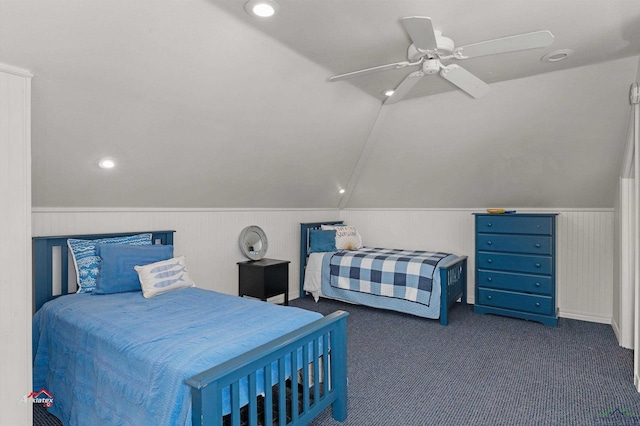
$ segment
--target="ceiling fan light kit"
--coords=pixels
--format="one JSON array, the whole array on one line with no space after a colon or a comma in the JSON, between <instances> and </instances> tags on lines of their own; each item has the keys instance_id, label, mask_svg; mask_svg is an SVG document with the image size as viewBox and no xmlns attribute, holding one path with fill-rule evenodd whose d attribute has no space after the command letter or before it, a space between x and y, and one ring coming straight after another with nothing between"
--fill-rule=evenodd
<instances>
[{"instance_id":1,"label":"ceiling fan light kit","mask_svg":"<svg viewBox=\"0 0 640 426\"><path fill-rule=\"evenodd\" d=\"M438 59L428 59L423 62L423 67L422 69L424 74L430 75L439 72L442 66L442 65Z\"/></svg>"},{"instance_id":2,"label":"ceiling fan light kit","mask_svg":"<svg viewBox=\"0 0 640 426\"><path fill-rule=\"evenodd\" d=\"M453 59L458 60L528 49L545 47L552 44L554 37L550 31L544 30L480 42L455 48L454 40L443 36L441 32L434 29L430 17L412 16L403 18L401 21L412 42L407 49L407 61L393 63L355 71L331 77L328 81L333 82L377 72L421 65L420 70L412 72L400 83L391 96L387 97L383 104L393 104L404 98L423 76L437 74L474 98L478 98L485 95L491 89L486 83L468 71L456 64L445 65L441 62Z\"/></svg>"}]
</instances>

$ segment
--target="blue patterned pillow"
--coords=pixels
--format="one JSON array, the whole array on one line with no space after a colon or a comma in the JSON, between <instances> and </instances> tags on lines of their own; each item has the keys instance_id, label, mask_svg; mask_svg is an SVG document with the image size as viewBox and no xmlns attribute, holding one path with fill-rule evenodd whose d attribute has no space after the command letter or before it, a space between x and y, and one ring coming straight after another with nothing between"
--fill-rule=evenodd
<instances>
[{"instance_id":1,"label":"blue patterned pillow","mask_svg":"<svg viewBox=\"0 0 640 426\"><path fill-rule=\"evenodd\" d=\"M100 257L96 254L95 245L100 243L107 244L152 245L152 234L148 233L131 236L119 237L90 240L68 239L67 243L73 259L79 288L77 293L85 293L92 292L96 285L96 279L99 273L100 267Z\"/></svg>"}]
</instances>

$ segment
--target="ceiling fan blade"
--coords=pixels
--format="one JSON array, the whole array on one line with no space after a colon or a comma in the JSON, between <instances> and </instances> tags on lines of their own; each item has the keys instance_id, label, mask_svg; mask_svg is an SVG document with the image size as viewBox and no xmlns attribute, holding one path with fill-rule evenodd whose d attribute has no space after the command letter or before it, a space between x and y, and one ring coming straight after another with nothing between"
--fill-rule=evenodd
<instances>
[{"instance_id":1,"label":"ceiling fan blade","mask_svg":"<svg viewBox=\"0 0 640 426\"><path fill-rule=\"evenodd\" d=\"M404 68L404 67L411 66L419 65L423 62L421 60L414 62L410 62L406 61L383 65L361 70L351 72L339 75L334 76L329 78L329 82L338 81L354 77L368 74L381 71Z\"/></svg>"},{"instance_id":2,"label":"ceiling fan blade","mask_svg":"<svg viewBox=\"0 0 640 426\"><path fill-rule=\"evenodd\" d=\"M550 31L544 30L486 41L459 47L454 50L454 56L459 59L463 59L475 57L521 50L544 47L551 45L553 43L554 37Z\"/></svg>"},{"instance_id":3,"label":"ceiling fan blade","mask_svg":"<svg viewBox=\"0 0 640 426\"><path fill-rule=\"evenodd\" d=\"M443 68L440 72L441 76L473 97L478 98L483 96L489 92L490 88L487 84L468 71L456 64L452 64Z\"/></svg>"},{"instance_id":4,"label":"ceiling fan blade","mask_svg":"<svg viewBox=\"0 0 640 426\"><path fill-rule=\"evenodd\" d=\"M407 17L402 19L403 26L410 37L415 47L420 51L437 50L437 45L436 36L433 28L431 19L429 17L413 16L411 17Z\"/></svg>"},{"instance_id":5,"label":"ceiling fan blade","mask_svg":"<svg viewBox=\"0 0 640 426\"><path fill-rule=\"evenodd\" d=\"M398 102L403 99L406 95L425 74L421 71L415 71L407 76L394 91L393 94L384 101L384 104L393 104Z\"/></svg>"}]
</instances>

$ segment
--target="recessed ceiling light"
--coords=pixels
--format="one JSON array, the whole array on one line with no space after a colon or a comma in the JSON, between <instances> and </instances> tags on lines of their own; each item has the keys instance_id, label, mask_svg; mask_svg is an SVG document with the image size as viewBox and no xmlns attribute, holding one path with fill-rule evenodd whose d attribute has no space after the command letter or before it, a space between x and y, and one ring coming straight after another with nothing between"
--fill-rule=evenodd
<instances>
[{"instance_id":1,"label":"recessed ceiling light","mask_svg":"<svg viewBox=\"0 0 640 426\"><path fill-rule=\"evenodd\" d=\"M340 194L344 194L345 193L345 189L340 189L339 192Z\"/></svg>"},{"instance_id":2,"label":"recessed ceiling light","mask_svg":"<svg viewBox=\"0 0 640 426\"><path fill-rule=\"evenodd\" d=\"M561 61L572 55L575 52L571 49L559 49L561 50L556 50L549 53L543 56L541 59L544 62L556 62Z\"/></svg>"},{"instance_id":3,"label":"recessed ceiling light","mask_svg":"<svg viewBox=\"0 0 640 426\"><path fill-rule=\"evenodd\" d=\"M104 169L111 169L115 167L115 162L112 158L108 158L108 157L100 160L98 164L99 166L100 167Z\"/></svg>"},{"instance_id":4,"label":"recessed ceiling light","mask_svg":"<svg viewBox=\"0 0 640 426\"><path fill-rule=\"evenodd\" d=\"M382 92L384 96L390 97L391 96L394 94L395 90L391 89L387 89L389 90L386 90Z\"/></svg>"},{"instance_id":5,"label":"recessed ceiling light","mask_svg":"<svg viewBox=\"0 0 640 426\"><path fill-rule=\"evenodd\" d=\"M277 12L280 7L275 1L271 0L251 0L245 4L245 9L250 15L259 17L264 18L273 16Z\"/></svg>"}]
</instances>

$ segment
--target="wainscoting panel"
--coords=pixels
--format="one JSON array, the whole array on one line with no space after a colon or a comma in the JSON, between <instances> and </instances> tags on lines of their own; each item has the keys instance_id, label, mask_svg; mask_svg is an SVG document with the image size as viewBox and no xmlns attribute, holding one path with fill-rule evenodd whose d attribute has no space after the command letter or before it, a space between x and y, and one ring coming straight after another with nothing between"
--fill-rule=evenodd
<instances>
[{"instance_id":1,"label":"wainscoting panel","mask_svg":"<svg viewBox=\"0 0 640 426\"><path fill-rule=\"evenodd\" d=\"M299 223L339 219L338 210L243 210L179 209L174 210L134 209L33 209L33 236L160 230L176 230L174 242L176 255L185 255L190 274L197 286L229 294L238 295L238 269L237 262L246 260L239 250L239 234L246 225L258 225L265 231L269 244L267 257L291 261L289 272L289 298L299 297Z\"/></svg>"},{"instance_id":2,"label":"wainscoting panel","mask_svg":"<svg viewBox=\"0 0 640 426\"><path fill-rule=\"evenodd\" d=\"M230 294L238 294L238 269L236 263L244 259L238 247L238 236L245 226L257 225L265 229L269 242L268 258L290 260L290 298L298 298L299 254L299 222L342 220L359 228L364 244L371 246L444 251L469 256L469 301L473 304L474 268L474 223L472 213L484 209L409 209L283 210L145 209L34 209L32 215L34 236L164 229L176 229L175 254L186 256L191 275L198 286ZM614 210L571 210L545 209L544 212L558 212L557 269L558 302L561 316L595 322L612 323ZM526 212L540 212L543 210L526 210Z\"/></svg>"},{"instance_id":3,"label":"wainscoting panel","mask_svg":"<svg viewBox=\"0 0 640 426\"><path fill-rule=\"evenodd\" d=\"M558 239L557 243L558 259L557 263L558 299L561 316L611 324L613 296L614 211L609 211L572 211L561 213L558 217Z\"/></svg>"},{"instance_id":4,"label":"wainscoting panel","mask_svg":"<svg viewBox=\"0 0 640 426\"><path fill-rule=\"evenodd\" d=\"M546 212L559 213L557 224L557 294L560 316L570 318L611 324L612 311L614 210L560 210L556 209L534 210L517 209L521 212ZM469 256L469 284L468 291L470 304L474 302L474 222L472 214L484 209L421 210L347 209L340 212L340 219L358 228L366 245L400 248L433 250L450 252Z\"/></svg>"}]
</instances>

